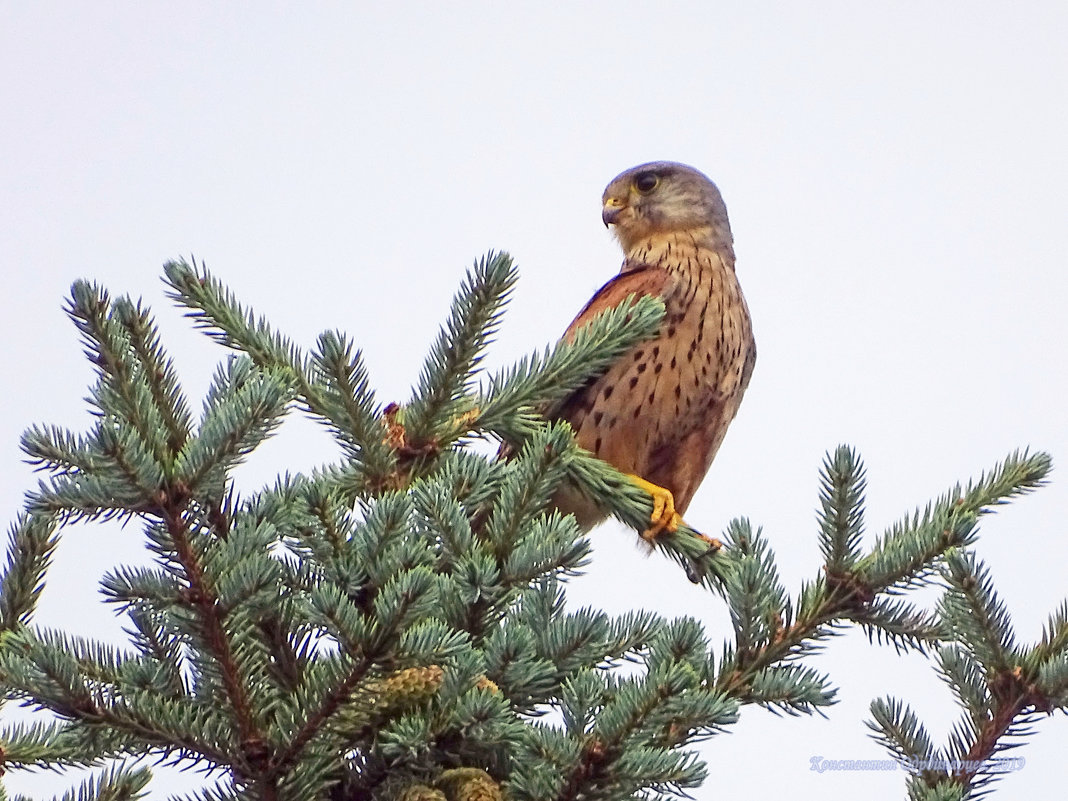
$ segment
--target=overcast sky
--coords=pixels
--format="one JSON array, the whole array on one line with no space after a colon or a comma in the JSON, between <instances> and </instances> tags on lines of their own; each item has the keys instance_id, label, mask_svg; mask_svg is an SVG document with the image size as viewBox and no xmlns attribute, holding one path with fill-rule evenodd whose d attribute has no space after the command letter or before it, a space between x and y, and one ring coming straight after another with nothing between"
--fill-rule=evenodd
<instances>
[{"instance_id":1,"label":"overcast sky","mask_svg":"<svg viewBox=\"0 0 1068 801\"><path fill-rule=\"evenodd\" d=\"M1068 7L1060 3L746 3L742 12L713 4L614 1L552 10L548 4L232 4L4 3L0 6L0 241L3 413L0 417L0 498L10 520L35 480L17 448L20 431L37 421L86 429L89 367L61 307L71 281L82 276L152 304L195 408L223 351L194 330L163 297L160 266L167 259L193 254L278 328L308 347L322 328L344 328L363 349L381 401L404 400L466 267L490 247L510 251L522 277L488 364L500 367L555 340L593 291L618 270L621 255L600 220L600 191L621 170L654 158L690 162L718 182L731 215L741 280L753 317L760 358L740 413L687 518L710 533L742 515L765 527L791 592L820 569L814 522L820 459L840 441L856 445L869 468L869 541L904 513L1024 446L1049 450L1058 466L1067 460L1068 281ZM830 673L842 700L823 717L781 718L747 707L738 726L702 747L713 775L696 797L902 798L903 772L811 773L809 759L884 759L864 726L870 699L890 693L908 698L940 743L958 714L949 692L921 656L900 658L853 632L830 643L816 664ZM1068 478L1058 468L1050 486L988 517L976 550L988 562L1024 641L1032 641L1068 589ZM613 523L594 532L595 561L571 587L571 603L698 616L718 644L730 631L721 600L690 585L675 564L637 548L635 534ZM42 601L37 622L120 641L122 622L98 602L98 577L118 560L145 561L137 527L83 526L66 534ZM1000 783L996 798L1048 797L1063 785L1068 726L1062 716L1044 721L1023 750L1026 766ZM238 474L244 490L333 458L332 446L313 426L294 420ZM6 775L8 789L58 792L62 778ZM153 800L199 779L169 775L153 784Z\"/></svg>"}]
</instances>

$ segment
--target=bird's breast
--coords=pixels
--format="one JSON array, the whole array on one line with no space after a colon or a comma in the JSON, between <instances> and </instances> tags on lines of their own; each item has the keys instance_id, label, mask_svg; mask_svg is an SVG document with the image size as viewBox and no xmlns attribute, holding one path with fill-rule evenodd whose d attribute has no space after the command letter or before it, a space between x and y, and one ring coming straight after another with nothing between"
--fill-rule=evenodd
<instances>
[{"instance_id":1,"label":"bird's breast","mask_svg":"<svg viewBox=\"0 0 1068 801\"><path fill-rule=\"evenodd\" d=\"M717 441L737 409L747 376L745 367L752 341L749 317L729 254L678 239L650 245L628 255L630 270L641 265L668 273L658 293L665 303L665 314L657 336L634 347L586 390L568 415L581 445L625 472L644 474L654 454L681 441L698 429L708 430L712 439Z\"/></svg>"},{"instance_id":2,"label":"bird's breast","mask_svg":"<svg viewBox=\"0 0 1068 801\"><path fill-rule=\"evenodd\" d=\"M733 266L732 257L708 248L676 244L669 251L666 247L660 265L673 277L664 298L666 315L659 336L666 345L675 363L676 385L684 406L680 414L726 398L738 391L752 338L750 317Z\"/></svg>"},{"instance_id":3,"label":"bird's breast","mask_svg":"<svg viewBox=\"0 0 1068 801\"><path fill-rule=\"evenodd\" d=\"M657 337L636 346L604 377L597 405L611 409L616 436L585 444L607 460L619 465L624 450L634 454L649 453L700 428L724 427L733 416L745 384L745 367L751 335L749 316L733 268L728 258L711 249L676 240L649 248L639 255L643 263L666 271L670 277L661 293L666 312ZM621 398L604 398L604 391L623 393ZM622 453L618 456L605 451L618 445Z\"/></svg>"}]
</instances>

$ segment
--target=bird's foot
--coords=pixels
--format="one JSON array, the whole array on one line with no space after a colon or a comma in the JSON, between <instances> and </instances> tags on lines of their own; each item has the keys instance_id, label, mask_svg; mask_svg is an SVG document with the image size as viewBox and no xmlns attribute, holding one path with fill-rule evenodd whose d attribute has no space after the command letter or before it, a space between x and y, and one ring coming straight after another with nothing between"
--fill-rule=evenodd
<instances>
[{"instance_id":1,"label":"bird's foot","mask_svg":"<svg viewBox=\"0 0 1068 801\"><path fill-rule=\"evenodd\" d=\"M681 517L675 510L673 494L668 490L633 474L627 474L627 479L644 491L651 495L653 503L653 509L650 520L651 524L642 534L643 539L650 542L665 531L673 534L678 528L679 524L683 522Z\"/></svg>"},{"instance_id":2,"label":"bird's foot","mask_svg":"<svg viewBox=\"0 0 1068 801\"><path fill-rule=\"evenodd\" d=\"M723 543L719 540L699 532L695 532L697 537L708 545L709 551L716 552L720 550L724 547Z\"/></svg>"}]
</instances>

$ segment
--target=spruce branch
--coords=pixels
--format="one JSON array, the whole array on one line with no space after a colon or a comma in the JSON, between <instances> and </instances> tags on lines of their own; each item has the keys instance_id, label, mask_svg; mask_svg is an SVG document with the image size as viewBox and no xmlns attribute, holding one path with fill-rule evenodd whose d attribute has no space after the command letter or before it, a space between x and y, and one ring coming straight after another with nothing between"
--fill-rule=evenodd
<instances>
[{"instance_id":1,"label":"spruce branch","mask_svg":"<svg viewBox=\"0 0 1068 801\"><path fill-rule=\"evenodd\" d=\"M889 598L884 596L875 599L852 616L852 621L861 624L870 641L878 643L888 642L900 653L910 649L924 653L944 640L946 633L938 617L932 613L917 608L902 599Z\"/></svg>"},{"instance_id":2,"label":"spruce branch","mask_svg":"<svg viewBox=\"0 0 1068 801\"><path fill-rule=\"evenodd\" d=\"M569 426L564 423L551 425L528 440L521 453L508 463L505 479L500 484L490 517L481 532L498 561L513 550L524 530L549 502L552 493L565 477L571 457L576 450Z\"/></svg>"},{"instance_id":3,"label":"spruce branch","mask_svg":"<svg viewBox=\"0 0 1068 801\"><path fill-rule=\"evenodd\" d=\"M1017 648L1007 608L994 591L992 579L987 569L979 563L973 552L954 550L947 553L943 575L949 586L940 603L940 615L955 640L964 644L968 652L976 657L987 674L1011 672L1018 664Z\"/></svg>"},{"instance_id":4,"label":"spruce branch","mask_svg":"<svg viewBox=\"0 0 1068 801\"><path fill-rule=\"evenodd\" d=\"M107 458L93 438L78 435L57 426L39 426L35 425L23 433L20 443L22 450L27 454L29 463L40 469L47 470L59 475L76 475L80 473L95 473L102 469Z\"/></svg>"},{"instance_id":5,"label":"spruce branch","mask_svg":"<svg viewBox=\"0 0 1068 801\"><path fill-rule=\"evenodd\" d=\"M61 801L135 801L145 796L142 792L152 776L147 769L121 765L117 765L87 779L75 790L69 791L62 796Z\"/></svg>"},{"instance_id":6,"label":"spruce branch","mask_svg":"<svg viewBox=\"0 0 1068 801\"><path fill-rule=\"evenodd\" d=\"M958 785L950 781L940 780L929 786L922 785L914 782L910 784L908 788L910 800L921 801L963 801L967 797L964 790Z\"/></svg>"},{"instance_id":7,"label":"spruce branch","mask_svg":"<svg viewBox=\"0 0 1068 801\"><path fill-rule=\"evenodd\" d=\"M218 682L225 705L225 712L238 743L235 769L241 775L256 775L261 772L265 738L250 689L250 679L257 671L251 671L248 657L254 654L255 635L242 635L239 619L228 619L226 609L210 579L203 558L203 547L197 543L205 522L196 509L188 509L182 500L172 500L162 516L168 538L173 546L175 561L180 565L186 586L185 605L190 615L191 632L203 647L197 658L201 678ZM225 536L226 532L215 531L216 535ZM247 622L244 627L248 632L250 627Z\"/></svg>"},{"instance_id":8,"label":"spruce branch","mask_svg":"<svg viewBox=\"0 0 1068 801\"><path fill-rule=\"evenodd\" d=\"M389 475L394 468L393 457L383 443L387 432L380 415L368 420L367 413L375 408L373 394L360 392L366 381L365 372L359 353L350 354L334 333L327 333L320 337L320 351L308 361L291 341L273 331L268 323L238 302L235 295L201 265L179 260L164 264L165 281L171 288L170 297L188 309L187 314L196 325L221 344L247 354L258 367L284 370L290 374L297 389L297 395L306 410L326 423L331 430L344 430L347 449L359 449L363 463L362 480ZM348 364L340 364L338 357L347 360Z\"/></svg>"},{"instance_id":9,"label":"spruce branch","mask_svg":"<svg viewBox=\"0 0 1068 801\"><path fill-rule=\"evenodd\" d=\"M958 485L924 509L894 525L882 535L871 552L857 562L855 571L867 585L878 591L887 588L899 589L928 582L934 573L937 558L951 547L965 547L973 542L978 518L1015 497L1031 492L1043 485L1053 465L1046 453L1031 453L1018 451L1009 455L1004 461L963 488Z\"/></svg>"},{"instance_id":10,"label":"spruce branch","mask_svg":"<svg viewBox=\"0 0 1068 801\"><path fill-rule=\"evenodd\" d=\"M195 326L203 330L212 338L226 346L245 353L260 367L288 366L297 374L302 373L303 360L297 347L286 338L274 332L264 319L255 317L252 311L242 306L231 292L203 266L183 259L164 263L165 282L171 289L167 296L187 309L186 315L192 319Z\"/></svg>"},{"instance_id":11,"label":"spruce branch","mask_svg":"<svg viewBox=\"0 0 1068 801\"><path fill-rule=\"evenodd\" d=\"M653 507L650 496L612 466L579 449L573 456L568 469L569 478L583 494L611 510L611 514L628 526L642 532L648 525ZM700 584L721 593L726 568L720 552L721 544L684 524L674 532L664 531L653 540L653 545L682 566L692 582Z\"/></svg>"},{"instance_id":12,"label":"spruce branch","mask_svg":"<svg viewBox=\"0 0 1068 801\"><path fill-rule=\"evenodd\" d=\"M432 346L420 376L412 399L406 407L404 423L409 436L413 441L422 442L432 439L450 419L469 410L462 401L473 387L473 373L481 362L483 351L495 333L500 322L502 309L518 279L518 273L509 254L491 252L475 263L453 300L449 317Z\"/></svg>"},{"instance_id":13,"label":"spruce branch","mask_svg":"<svg viewBox=\"0 0 1068 801\"><path fill-rule=\"evenodd\" d=\"M947 553L942 571L947 587L938 607L940 622L951 642L938 650L938 670L964 709L964 715L951 732L947 747L935 754L927 737L925 755L907 755L894 731L892 711L902 709L896 702L873 703L874 724L869 724L879 740L901 758L910 757L909 797L924 798L954 792L958 798L973 798L986 792L989 784L1013 764L997 755L1020 744L1017 740L1029 734L1039 714L1067 708L1064 685L1056 688L1044 681L1064 657L1049 653L1047 640L1029 649L1016 644L1007 610L994 591L990 571L970 552L952 549ZM922 728L910 711L897 728Z\"/></svg>"},{"instance_id":14,"label":"spruce branch","mask_svg":"<svg viewBox=\"0 0 1068 801\"><path fill-rule=\"evenodd\" d=\"M1063 655L1045 658L1036 672L1036 687L1042 696L1049 699L1049 706L1064 709L1068 708L1068 658Z\"/></svg>"},{"instance_id":15,"label":"spruce branch","mask_svg":"<svg viewBox=\"0 0 1068 801\"><path fill-rule=\"evenodd\" d=\"M168 438L162 456L169 457L181 449L191 432L192 420L185 397L180 388L173 363L162 347L154 320L139 300L136 304L124 296L114 302L114 317L123 327L128 337L129 346L137 361L140 375L151 397L153 407L158 411Z\"/></svg>"},{"instance_id":16,"label":"spruce branch","mask_svg":"<svg viewBox=\"0 0 1068 801\"><path fill-rule=\"evenodd\" d=\"M364 608L368 610L383 587L401 572L418 565L428 566L432 557L423 544L408 536L408 531L414 512L412 497L409 493L392 490L364 504L366 515L362 525L357 526L348 545L354 558L369 578L363 589Z\"/></svg>"},{"instance_id":17,"label":"spruce branch","mask_svg":"<svg viewBox=\"0 0 1068 801\"><path fill-rule=\"evenodd\" d=\"M790 715L811 714L835 703L837 690L830 686L829 677L810 668L792 664L769 667L753 672L744 701L757 704L774 711L781 711Z\"/></svg>"},{"instance_id":18,"label":"spruce branch","mask_svg":"<svg viewBox=\"0 0 1068 801\"><path fill-rule=\"evenodd\" d=\"M529 586L533 582L546 576L563 576L568 577L578 575L589 560L590 548L589 541L581 538L572 517L563 517L554 511L551 515L534 519L529 526L529 532L516 543L514 549L501 564L501 580L508 586L517 588Z\"/></svg>"},{"instance_id":19,"label":"spruce branch","mask_svg":"<svg viewBox=\"0 0 1068 801\"><path fill-rule=\"evenodd\" d=\"M812 602L802 602L796 618L775 570L772 552L759 529L754 530L746 520L735 520L728 527L724 551L726 595L735 629L735 643L724 650L714 682L715 690L740 703L755 703L792 712L808 712L818 707L834 703L834 692L826 678L806 669L796 670L785 664L814 651L820 641L835 632L848 605L833 602L823 581L811 585Z\"/></svg>"},{"instance_id":20,"label":"spruce branch","mask_svg":"<svg viewBox=\"0 0 1068 801\"><path fill-rule=\"evenodd\" d=\"M705 736L737 720L737 703L701 687L697 673L688 665L673 663L650 670L645 680L626 679L609 685L609 696L553 797L561 801L580 798L609 799L627 797L643 787L669 785L679 790L700 785L706 774L704 766L694 760L692 755L670 750L680 736Z\"/></svg>"},{"instance_id":21,"label":"spruce branch","mask_svg":"<svg viewBox=\"0 0 1068 801\"><path fill-rule=\"evenodd\" d=\"M294 720L301 720L299 727L273 760L272 771L281 776L298 762L310 743L324 732L333 722L334 717L351 699L367 676L373 665L372 659L365 658L357 660L341 659L328 659L319 666L330 670L332 681L323 687L317 698L305 700L302 710L294 710Z\"/></svg>"},{"instance_id":22,"label":"spruce branch","mask_svg":"<svg viewBox=\"0 0 1068 801\"><path fill-rule=\"evenodd\" d=\"M292 395L290 375L279 369L257 369L248 359L232 359L216 373L197 435L188 441L175 458L175 476L191 494L200 494L205 484L213 495L219 494L224 484L223 476L268 437L280 424Z\"/></svg>"},{"instance_id":23,"label":"spruce branch","mask_svg":"<svg viewBox=\"0 0 1068 801\"><path fill-rule=\"evenodd\" d=\"M126 630L130 637L131 643L140 655L140 659L130 661L123 678L134 687L179 696L189 691L184 672L183 648L186 642L181 631L167 612L167 604L144 603L131 606L127 611L132 627Z\"/></svg>"},{"instance_id":24,"label":"spruce branch","mask_svg":"<svg viewBox=\"0 0 1068 801\"><path fill-rule=\"evenodd\" d=\"M168 454L163 415L155 404L144 366L139 362L128 331L117 314L112 314L113 306L109 294L100 287L85 281L77 281L72 286L67 313L81 333L87 356L97 369L99 380L89 399L97 407L104 418L112 417L125 421L147 445L146 449L157 459L166 462Z\"/></svg>"},{"instance_id":25,"label":"spruce branch","mask_svg":"<svg viewBox=\"0 0 1068 801\"><path fill-rule=\"evenodd\" d=\"M103 291L79 281L74 287L70 310L100 367L101 379L92 396L103 414L90 437L79 437L57 429L35 428L23 437L23 447L33 459L56 474L30 498L33 510L79 518L121 516L155 510L166 496L200 491L209 462L225 469L260 442L277 422L289 398L289 380L284 373L253 369L247 360L231 362L228 370L220 371L210 392L207 411L198 436L191 438L189 416L171 364L160 347L155 327L146 310L124 298L112 304ZM214 481L213 494L221 493L221 480Z\"/></svg>"},{"instance_id":26,"label":"spruce branch","mask_svg":"<svg viewBox=\"0 0 1068 801\"><path fill-rule=\"evenodd\" d=\"M994 700L986 683L986 674L981 664L971 655L967 649L955 643L939 648L937 656L939 673L954 694L969 717L972 730L977 733L992 717Z\"/></svg>"},{"instance_id":27,"label":"spruce branch","mask_svg":"<svg viewBox=\"0 0 1068 801\"><path fill-rule=\"evenodd\" d=\"M386 434L382 421L382 412L375 399L361 351L355 350L345 334L328 330L319 336L317 347L310 356L308 386L303 389L306 396L311 395L311 386L319 390L307 401L313 412L317 413L352 458L360 460L370 475L386 475L393 469L393 458L386 443Z\"/></svg>"},{"instance_id":28,"label":"spruce branch","mask_svg":"<svg viewBox=\"0 0 1068 801\"><path fill-rule=\"evenodd\" d=\"M930 737L926 729L908 705L896 699L888 697L874 700L871 705L871 712L874 720L867 723L877 741L889 750L899 760L906 765L922 765L927 763L937 754Z\"/></svg>"},{"instance_id":29,"label":"spruce branch","mask_svg":"<svg viewBox=\"0 0 1068 801\"><path fill-rule=\"evenodd\" d=\"M127 468L121 478L110 476L105 477L79 474L71 477L61 477L39 482L37 491L27 493L27 510L34 515L54 515L64 522L122 519L153 508L157 497L156 490L162 477L160 472L141 473L135 470L134 461L122 457L130 456L129 452L120 453L116 450L117 463ZM141 466L151 468L151 464L140 462Z\"/></svg>"},{"instance_id":30,"label":"spruce branch","mask_svg":"<svg viewBox=\"0 0 1068 801\"><path fill-rule=\"evenodd\" d=\"M860 557L860 547L863 534L865 475L863 466L853 450L845 446L839 446L833 454L826 457L821 474L820 503L820 544L829 573L839 573L849 569Z\"/></svg>"},{"instance_id":31,"label":"spruce branch","mask_svg":"<svg viewBox=\"0 0 1068 801\"><path fill-rule=\"evenodd\" d=\"M60 514L70 518L121 517L153 506L162 486L170 480L173 456L189 435L189 415L171 364L159 343L153 321L144 308L124 297L112 302L105 291L84 281L75 282L67 311L79 329L100 378L89 399L99 409L99 422L89 437L78 436L54 427L32 429L23 436L22 447L37 465L54 473L31 498L30 507L40 512Z\"/></svg>"},{"instance_id":32,"label":"spruce branch","mask_svg":"<svg viewBox=\"0 0 1068 801\"><path fill-rule=\"evenodd\" d=\"M97 737L93 753L103 751L109 754L160 749L164 751L183 750L224 764L231 749L232 729L215 708L195 703L179 704L159 693L136 689L123 680L128 658L96 644L49 632L33 633L23 630L8 637L0 654L0 670L8 695L24 699L74 721L74 744L86 737ZM63 761L74 762L81 758L68 751Z\"/></svg>"},{"instance_id":33,"label":"spruce branch","mask_svg":"<svg viewBox=\"0 0 1068 801\"><path fill-rule=\"evenodd\" d=\"M945 618L935 619L885 597L932 574L945 556L973 536L977 516L991 507L1040 485L1050 466L1049 456L1017 453L962 491L959 487L885 534L871 553L855 560L851 567L834 572L829 563L823 576L804 586L794 614L775 576L770 554L760 534L743 521L736 521L728 530L725 549L720 556L726 590L736 628L736 646L724 653L716 685L726 696L744 701L760 701L752 690L755 678L784 661L794 660L814 650L820 642L848 622L856 622L899 647L911 644L924 648L947 631ZM862 465L850 450L841 448L825 462L824 498L851 496L852 500L827 503L825 509L847 509L843 519L859 521L848 509L859 510ZM821 693L797 683L798 698L830 703L834 693L819 685ZM831 542L826 522L844 515L825 513L820 531L824 543ZM853 545L844 550L824 547L824 555L832 564L838 553L853 553ZM997 641L997 609L988 614L995 633L986 638ZM859 529L849 525L838 529L859 535ZM849 492L833 490L834 486L854 488Z\"/></svg>"},{"instance_id":34,"label":"spruce branch","mask_svg":"<svg viewBox=\"0 0 1068 801\"><path fill-rule=\"evenodd\" d=\"M52 769L67 767L94 767L106 759L120 757L136 752L136 739L117 732L89 728L79 723L67 721L38 721L31 723L9 724L4 733L3 763L7 769L27 768Z\"/></svg>"},{"instance_id":35,"label":"spruce branch","mask_svg":"<svg viewBox=\"0 0 1068 801\"><path fill-rule=\"evenodd\" d=\"M115 604L124 611L134 608L150 605L159 609L163 609L180 606L184 595L184 588L179 578L157 569L127 566L123 565L108 572L101 580L101 590L106 600Z\"/></svg>"},{"instance_id":36,"label":"spruce branch","mask_svg":"<svg viewBox=\"0 0 1068 801\"><path fill-rule=\"evenodd\" d=\"M558 613L548 620L544 627L531 629L536 642L535 651L551 662L560 676L566 676L574 670L602 665L607 656L622 655L650 645L662 629L663 621L652 616L646 617L637 629L629 627L633 620L613 620L602 612L585 607L572 613ZM617 632L624 625L628 626L627 639L621 642Z\"/></svg>"},{"instance_id":37,"label":"spruce branch","mask_svg":"<svg viewBox=\"0 0 1068 801\"><path fill-rule=\"evenodd\" d=\"M7 560L0 575L0 633L14 630L29 623L44 585L44 579L58 541L56 520L49 516L22 513L9 530Z\"/></svg>"},{"instance_id":38,"label":"spruce branch","mask_svg":"<svg viewBox=\"0 0 1068 801\"><path fill-rule=\"evenodd\" d=\"M417 483L412 488L411 497L420 530L428 533L432 531L440 533L440 560L451 567L474 547L475 537L471 523L455 490L453 481L448 477L440 475Z\"/></svg>"},{"instance_id":39,"label":"spruce branch","mask_svg":"<svg viewBox=\"0 0 1068 801\"><path fill-rule=\"evenodd\" d=\"M1062 657L1068 654L1068 600L1061 602L1060 606L1049 617L1040 642L1036 647L1033 652L1037 658L1045 660L1057 657Z\"/></svg>"},{"instance_id":40,"label":"spruce branch","mask_svg":"<svg viewBox=\"0 0 1068 801\"><path fill-rule=\"evenodd\" d=\"M733 548L731 567L725 581L725 592L735 633L735 640L739 658L744 661L749 654L768 645L781 631L786 610L787 597L778 575L772 554L759 529L755 533L747 520L735 520L729 525L727 537Z\"/></svg>"}]
</instances>

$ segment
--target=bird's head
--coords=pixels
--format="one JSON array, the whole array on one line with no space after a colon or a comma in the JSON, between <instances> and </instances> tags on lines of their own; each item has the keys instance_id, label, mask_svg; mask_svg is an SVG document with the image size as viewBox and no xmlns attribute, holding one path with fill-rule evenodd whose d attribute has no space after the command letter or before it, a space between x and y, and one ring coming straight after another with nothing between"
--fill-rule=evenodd
<instances>
[{"instance_id":1,"label":"bird's head","mask_svg":"<svg viewBox=\"0 0 1068 801\"><path fill-rule=\"evenodd\" d=\"M634 246L655 235L688 232L696 236L711 238L715 245L731 247L731 237L726 208L719 191L713 182L700 171L679 163L663 161L639 165L620 174L609 183L603 194L602 218L606 226L612 226L625 252L629 254Z\"/></svg>"}]
</instances>

